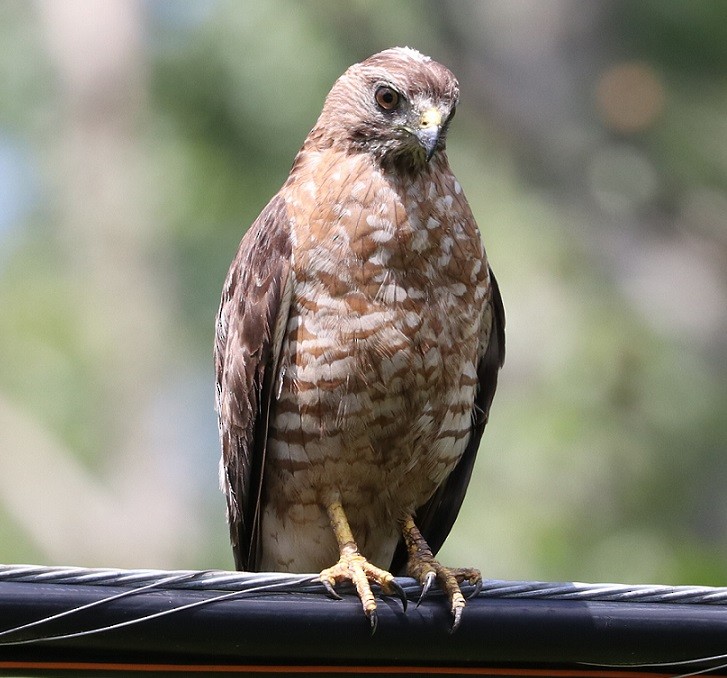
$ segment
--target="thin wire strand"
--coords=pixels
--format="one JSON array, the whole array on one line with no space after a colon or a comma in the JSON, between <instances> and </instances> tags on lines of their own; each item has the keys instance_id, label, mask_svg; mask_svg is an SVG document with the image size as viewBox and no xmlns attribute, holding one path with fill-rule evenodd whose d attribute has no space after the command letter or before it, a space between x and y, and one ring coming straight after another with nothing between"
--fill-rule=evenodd
<instances>
[{"instance_id":1,"label":"thin wire strand","mask_svg":"<svg viewBox=\"0 0 727 678\"><path fill-rule=\"evenodd\" d=\"M0 646L12 646L33 644L50 641L71 639L105 632L141 623L176 613L233 598L275 591L289 586L290 582L286 581L275 584L266 584L256 587L250 587L242 591L232 591L210 598L182 605L148 615L106 626L70 633L23 639L16 641L0 641ZM160 584L150 584L142 588L133 589L127 592L106 598L35 622L3 631L1 635L9 634L65 616L82 611L99 604L103 604L119 598L137 593L144 589L158 587ZM309 583L310 577L299 577L300 583Z\"/></svg>"},{"instance_id":2,"label":"thin wire strand","mask_svg":"<svg viewBox=\"0 0 727 678\"><path fill-rule=\"evenodd\" d=\"M16 627L0 631L0 638L9 635L32 628L94 608L107 604L113 601L132 596L147 590L160 587L177 582L186 577L194 576L195 573L184 573L170 576L140 587L131 589L118 594L114 595L77 607ZM0 645L7 644L0 641Z\"/></svg>"}]
</instances>

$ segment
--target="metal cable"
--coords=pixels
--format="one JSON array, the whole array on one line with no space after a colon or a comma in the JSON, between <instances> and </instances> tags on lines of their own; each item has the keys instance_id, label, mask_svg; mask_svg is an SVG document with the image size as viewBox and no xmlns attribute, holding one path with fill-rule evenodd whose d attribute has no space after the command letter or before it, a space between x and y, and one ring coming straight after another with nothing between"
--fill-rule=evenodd
<instances>
[{"instance_id":1,"label":"metal cable","mask_svg":"<svg viewBox=\"0 0 727 678\"><path fill-rule=\"evenodd\" d=\"M12 582L120 587L124 588L151 587L199 591L204 590L250 592L259 595L270 593L326 593L316 574L250 573L214 570L200 571L128 570L104 568L60 567L29 565L0 565L0 583ZM727 587L605 584L593 584L574 582L555 583L534 581L485 580L478 598L509 598L622 602L727 605ZM422 590L419 584L412 578L396 578L408 597L417 598ZM464 584L462 592L466 595L474 591L473 587Z\"/></svg>"}]
</instances>

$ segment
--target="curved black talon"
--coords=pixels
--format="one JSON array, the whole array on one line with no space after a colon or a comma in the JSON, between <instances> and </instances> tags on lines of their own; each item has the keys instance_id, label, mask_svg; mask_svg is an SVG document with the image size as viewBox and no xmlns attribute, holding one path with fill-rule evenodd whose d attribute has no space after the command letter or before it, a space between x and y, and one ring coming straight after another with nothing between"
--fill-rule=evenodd
<instances>
[{"instance_id":1,"label":"curved black talon","mask_svg":"<svg viewBox=\"0 0 727 678\"><path fill-rule=\"evenodd\" d=\"M482 590L483 586L483 582L481 578L480 580L475 583L474 586L474 590L468 597L467 595L467 600L474 598L479 595L479 594Z\"/></svg>"},{"instance_id":2,"label":"curved black talon","mask_svg":"<svg viewBox=\"0 0 727 678\"><path fill-rule=\"evenodd\" d=\"M408 600L406 594L404 590L399 583L394 580L390 581L390 585L393 590L395 595L398 597L402 604L403 610L406 613L408 605Z\"/></svg>"},{"instance_id":3,"label":"curved black talon","mask_svg":"<svg viewBox=\"0 0 727 678\"><path fill-rule=\"evenodd\" d=\"M422 591L416 605L418 607L422 601L429 591L436 579L436 573L433 571L431 571L426 574L425 580L422 586Z\"/></svg>"},{"instance_id":4,"label":"curved black talon","mask_svg":"<svg viewBox=\"0 0 727 678\"><path fill-rule=\"evenodd\" d=\"M377 630L378 624L378 616L375 609L365 613L369 621L371 629L371 635L373 636Z\"/></svg>"},{"instance_id":5,"label":"curved black talon","mask_svg":"<svg viewBox=\"0 0 727 678\"><path fill-rule=\"evenodd\" d=\"M456 608L453 614L454 618L452 626L449 632L451 634L455 633L458 628L459 628L462 617L463 610L464 608L460 607Z\"/></svg>"},{"instance_id":6,"label":"curved black talon","mask_svg":"<svg viewBox=\"0 0 727 678\"><path fill-rule=\"evenodd\" d=\"M323 584L326 589L328 594L333 598L337 600L342 600L342 597L337 593L332 585L328 581L321 579L321 583Z\"/></svg>"}]
</instances>

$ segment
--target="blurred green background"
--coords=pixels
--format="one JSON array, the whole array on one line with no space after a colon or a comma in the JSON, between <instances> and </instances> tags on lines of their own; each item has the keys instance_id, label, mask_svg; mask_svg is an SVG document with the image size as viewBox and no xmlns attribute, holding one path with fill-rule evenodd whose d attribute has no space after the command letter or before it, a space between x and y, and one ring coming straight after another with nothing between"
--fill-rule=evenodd
<instances>
[{"instance_id":1,"label":"blurred green background","mask_svg":"<svg viewBox=\"0 0 727 678\"><path fill-rule=\"evenodd\" d=\"M449 66L459 77L463 99L449 139L449 157L477 217L508 309L508 357L465 506L441 557L446 563L480 567L488 578L727 584L727 4L719 0L612 0L303 1L41 0L33 3L6 0L0 4L0 561L120 567L231 568L222 496L217 489L217 446L211 351L214 321L223 279L243 231L281 184L334 79L350 64L391 45L413 46Z\"/></svg>"}]
</instances>

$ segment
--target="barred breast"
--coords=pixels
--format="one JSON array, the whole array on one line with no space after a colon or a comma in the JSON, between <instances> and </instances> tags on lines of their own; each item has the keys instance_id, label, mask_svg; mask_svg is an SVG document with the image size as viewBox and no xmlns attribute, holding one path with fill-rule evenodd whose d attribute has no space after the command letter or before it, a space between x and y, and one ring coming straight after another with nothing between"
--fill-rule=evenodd
<instances>
[{"instance_id":1,"label":"barred breast","mask_svg":"<svg viewBox=\"0 0 727 678\"><path fill-rule=\"evenodd\" d=\"M479 349L488 342L481 332L490 327L489 282L485 252L462 190L449 171L445 154L433 160L431 170L413 179L394 178L381 172L366 155L323 156L335 151L308 153L306 163L295 168L296 181L288 181L282 192L293 220L292 305L282 349L269 442L265 486L261 569L315 572L338 559L338 549L322 505L331 497L341 497L360 551L374 564L387 568L399 537L398 521L424 503L459 461L470 435ZM325 176L319 167L333 168Z\"/></svg>"}]
</instances>

